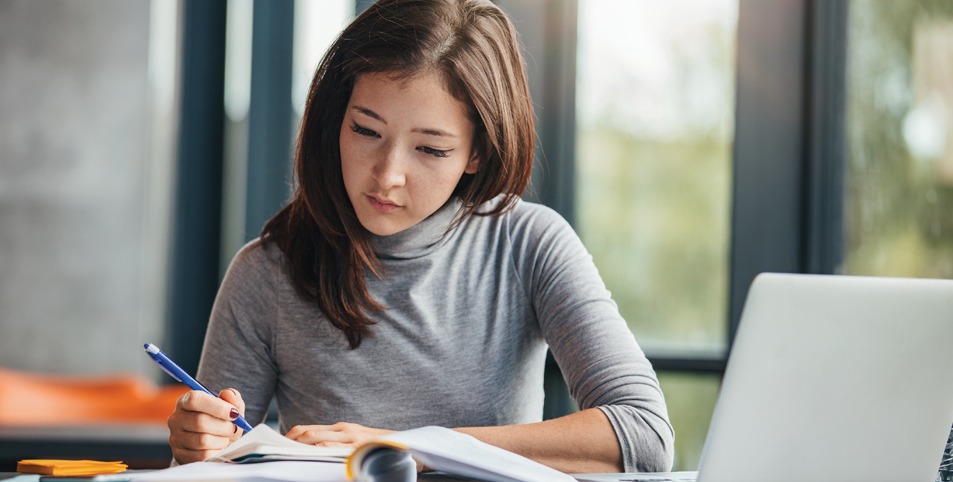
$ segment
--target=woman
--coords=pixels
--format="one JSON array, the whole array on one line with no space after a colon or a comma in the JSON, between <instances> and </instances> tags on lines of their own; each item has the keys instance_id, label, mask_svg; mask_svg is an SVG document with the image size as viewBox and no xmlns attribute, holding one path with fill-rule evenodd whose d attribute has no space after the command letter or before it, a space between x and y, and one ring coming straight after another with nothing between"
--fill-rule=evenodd
<instances>
[{"instance_id":1,"label":"woman","mask_svg":"<svg viewBox=\"0 0 953 482\"><path fill-rule=\"evenodd\" d=\"M170 441L176 461L183 463L206 459L241 436L230 421L242 412L252 425L264 420L271 397L276 398L282 433L303 443L350 446L391 431L429 425L447 426L567 472L662 471L671 469L673 433L655 373L627 328L584 247L569 225L553 211L518 199L529 181L534 151L533 111L515 32L504 12L486 0L382 0L360 15L331 46L312 82L295 157L296 188L292 201L265 225L261 238L246 245L231 263L213 309L197 378L208 387L225 388L218 399L196 391L183 396L169 420ZM542 423L542 370L549 346L581 411Z\"/></svg>"}]
</instances>

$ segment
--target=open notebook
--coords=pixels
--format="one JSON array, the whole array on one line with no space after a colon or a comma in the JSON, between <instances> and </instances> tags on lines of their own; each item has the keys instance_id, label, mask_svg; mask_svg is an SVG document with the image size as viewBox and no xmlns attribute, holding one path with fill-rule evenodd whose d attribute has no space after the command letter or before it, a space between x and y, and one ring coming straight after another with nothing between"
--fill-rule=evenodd
<instances>
[{"instance_id":1,"label":"open notebook","mask_svg":"<svg viewBox=\"0 0 953 482\"><path fill-rule=\"evenodd\" d=\"M214 462L249 463L279 460L320 461L344 463L353 450L345 447L327 447L304 444L290 439L280 434L266 424L260 424L221 452L207 461Z\"/></svg>"},{"instance_id":2,"label":"open notebook","mask_svg":"<svg viewBox=\"0 0 953 482\"><path fill-rule=\"evenodd\" d=\"M171 481L252 480L329 482L362 481L368 473L382 474L403 471L411 480L416 477L415 459L431 469L455 476L490 482L576 482L572 477L519 455L482 442L470 436L447 428L431 426L392 433L361 445L354 449L305 445L286 438L267 425L260 424L226 449L207 461L183 465L157 471L102 477L97 481Z\"/></svg>"}]
</instances>

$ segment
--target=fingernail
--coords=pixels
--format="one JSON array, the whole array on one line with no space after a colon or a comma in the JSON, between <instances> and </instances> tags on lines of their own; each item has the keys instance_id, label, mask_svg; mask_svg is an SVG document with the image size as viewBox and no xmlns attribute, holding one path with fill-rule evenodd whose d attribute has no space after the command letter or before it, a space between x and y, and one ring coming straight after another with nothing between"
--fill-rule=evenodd
<instances>
[{"instance_id":1,"label":"fingernail","mask_svg":"<svg viewBox=\"0 0 953 482\"><path fill-rule=\"evenodd\" d=\"M230 420L234 420L238 418L240 414L236 408L232 408L229 413Z\"/></svg>"}]
</instances>

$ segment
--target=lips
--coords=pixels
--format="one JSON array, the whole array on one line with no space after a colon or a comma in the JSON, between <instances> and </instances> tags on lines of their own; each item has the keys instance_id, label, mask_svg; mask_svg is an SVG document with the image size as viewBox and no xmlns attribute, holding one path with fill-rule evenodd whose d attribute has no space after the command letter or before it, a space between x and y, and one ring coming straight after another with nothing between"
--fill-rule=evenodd
<instances>
[{"instance_id":1,"label":"lips","mask_svg":"<svg viewBox=\"0 0 953 482\"><path fill-rule=\"evenodd\" d=\"M387 213L392 212L397 209L401 207L396 203L385 198L381 198L371 195L367 195L367 198L372 207L376 210L383 213Z\"/></svg>"}]
</instances>

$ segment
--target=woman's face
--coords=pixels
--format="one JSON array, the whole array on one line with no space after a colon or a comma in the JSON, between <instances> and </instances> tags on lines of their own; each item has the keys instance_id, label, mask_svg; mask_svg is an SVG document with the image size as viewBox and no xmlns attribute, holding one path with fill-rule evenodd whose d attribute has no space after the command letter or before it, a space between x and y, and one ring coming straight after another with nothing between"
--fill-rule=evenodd
<instances>
[{"instance_id":1,"label":"woman's face","mask_svg":"<svg viewBox=\"0 0 953 482\"><path fill-rule=\"evenodd\" d=\"M464 173L475 174L479 163L473 153L472 142L474 127L467 114L466 106L447 92L438 74L427 72L408 79L393 80L386 74L363 74L357 78L340 130L340 144L343 179L348 196L362 225L373 234L385 236L397 233L415 225L432 214L446 203Z\"/></svg>"}]
</instances>

